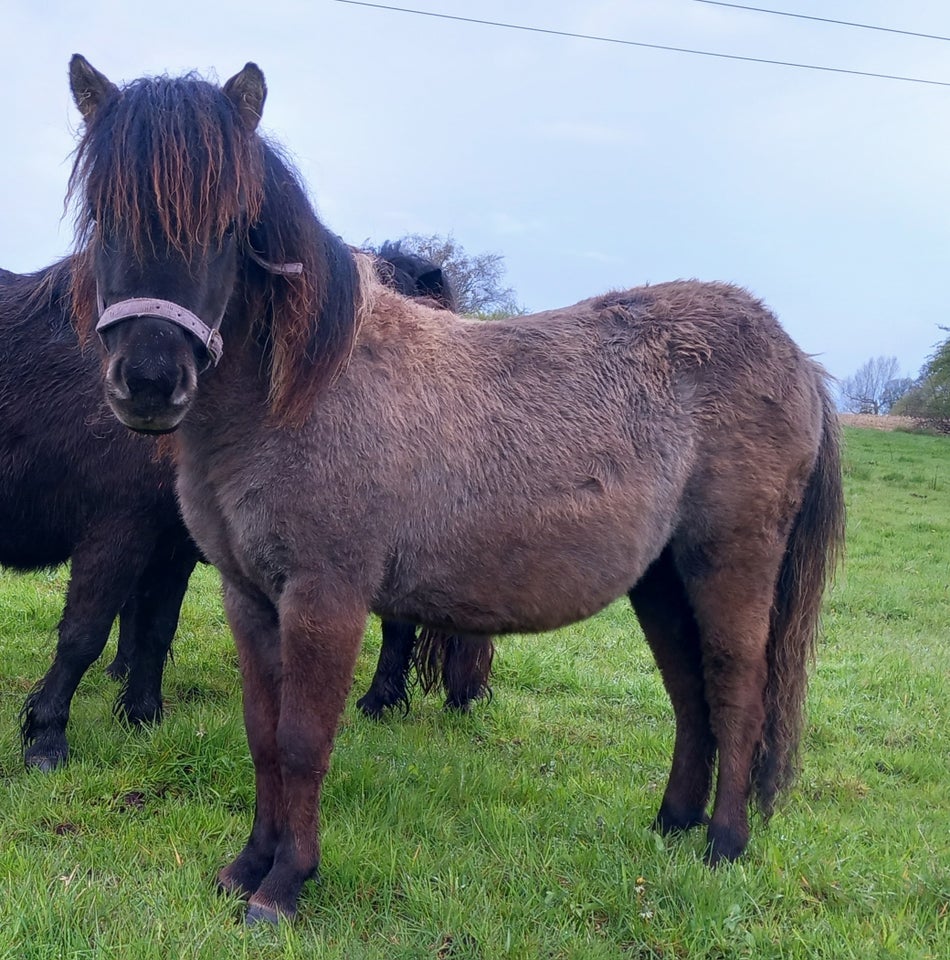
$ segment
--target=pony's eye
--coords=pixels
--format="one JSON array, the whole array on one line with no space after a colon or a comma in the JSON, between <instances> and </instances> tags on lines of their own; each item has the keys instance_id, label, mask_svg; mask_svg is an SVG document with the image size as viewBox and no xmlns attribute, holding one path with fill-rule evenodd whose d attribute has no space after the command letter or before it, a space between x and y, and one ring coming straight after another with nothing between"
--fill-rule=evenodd
<instances>
[{"instance_id":1,"label":"pony's eye","mask_svg":"<svg viewBox=\"0 0 950 960\"><path fill-rule=\"evenodd\" d=\"M236 221L230 221L225 230L223 235L225 239L231 238L234 234L236 230Z\"/></svg>"}]
</instances>

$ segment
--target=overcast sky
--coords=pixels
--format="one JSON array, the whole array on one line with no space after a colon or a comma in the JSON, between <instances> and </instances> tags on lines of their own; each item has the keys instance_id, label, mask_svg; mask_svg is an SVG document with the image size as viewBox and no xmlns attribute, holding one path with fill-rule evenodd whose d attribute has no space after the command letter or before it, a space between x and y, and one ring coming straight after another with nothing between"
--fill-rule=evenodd
<instances>
[{"instance_id":1,"label":"overcast sky","mask_svg":"<svg viewBox=\"0 0 950 960\"><path fill-rule=\"evenodd\" d=\"M389 240L407 233L451 233L470 254L493 250L505 255L507 281L530 311L567 304L605 290L682 277L735 281L767 300L796 340L841 378L875 355L897 355L903 372L914 375L950 320L950 88L724 60L379 10L326 0L132 3L127 0L46 1L3 0L0 60L5 91L0 149L0 266L19 271L37 269L70 250L73 227L61 208L78 119L67 90L67 58L79 51L116 83L148 74L196 71L223 81L251 59L263 68L270 88L262 126L294 156L325 223L352 242ZM690 0L402 0L403 7L606 37L950 82L950 43L742 11ZM750 0L753 5L950 37L948 0Z\"/></svg>"}]
</instances>

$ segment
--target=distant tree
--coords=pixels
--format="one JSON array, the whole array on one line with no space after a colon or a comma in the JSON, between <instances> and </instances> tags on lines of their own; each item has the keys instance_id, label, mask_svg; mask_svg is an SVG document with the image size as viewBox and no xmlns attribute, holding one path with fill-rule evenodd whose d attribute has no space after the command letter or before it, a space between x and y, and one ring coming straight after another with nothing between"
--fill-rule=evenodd
<instances>
[{"instance_id":1,"label":"distant tree","mask_svg":"<svg viewBox=\"0 0 950 960\"><path fill-rule=\"evenodd\" d=\"M893 404L910 385L911 381L899 377L899 365L896 357L886 357L880 356L868 360L853 375L841 381L840 392L842 409L848 412L880 415L889 412Z\"/></svg>"},{"instance_id":2,"label":"distant tree","mask_svg":"<svg viewBox=\"0 0 950 960\"><path fill-rule=\"evenodd\" d=\"M912 389L916 382L914 378L908 377L898 377L886 383L882 395L882 412L893 412L894 405L910 390Z\"/></svg>"},{"instance_id":3,"label":"distant tree","mask_svg":"<svg viewBox=\"0 0 950 960\"><path fill-rule=\"evenodd\" d=\"M515 315L525 312L517 303L514 290L504 285L505 268L503 255L496 253L469 255L453 236L409 234L395 242L401 250L428 258L442 269L452 285L461 313L478 315L490 319ZM377 253L381 249L368 242L363 246Z\"/></svg>"},{"instance_id":4,"label":"distant tree","mask_svg":"<svg viewBox=\"0 0 950 960\"><path fill-rule=\"evenodd\" d=\"M903 415L912 416L927 422L931 426L944 432L950 433L950 336L937 349L924 365L917 379L910 388L893 406L893 412Z\"/></svg>"}]
</instances>

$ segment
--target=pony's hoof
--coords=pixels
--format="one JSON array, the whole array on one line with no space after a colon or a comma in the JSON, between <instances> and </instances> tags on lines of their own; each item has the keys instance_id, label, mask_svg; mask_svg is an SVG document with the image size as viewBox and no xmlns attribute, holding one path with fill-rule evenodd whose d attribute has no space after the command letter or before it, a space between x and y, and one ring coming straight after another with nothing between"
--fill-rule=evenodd
<instances>
[{"instance_id":1,"label":"pony's hoof","mask_svg":"<svg viewBox=\"0 0 950 960\"><path fill-rule=\"evenodd\" d=\"M118 681L125 679L128 675L129 671L129 665L127 661L116 658L105 669L106 675L112 679Z\"/></svg>"},{"instance_id":2,"label":"pony's hoof","mask_svg":"<svg viewBox=\"0 0 950 960\"><path fill-rule=\"evenodd\" d=\"M280 912L272 905L251 902L246 912L244 921L246 926L254 926L263 923L273 925L277 925L282 919L287 920L292 919L292 915Z\"/></svg>"},{"instance_id":3,"label":"pony's hoof","mask_svg":"<svg viewBox=\"0 0 950 960\"><path fill-rule=\"evenodd\" d=\"M140 728L161 724L163 718L163 704L159 701L158 703L151 701L121 706L118 712L131 727Z\"/></svg>"},{"instance_id":4,"label":"pony's hoof","mask_svg":"<svg viewBox=\"0 0 950 960\"><path fill-rule=\"evenodd\" d=\"M272 857L263 857L250 854L245 850L231 863L220 870L217 875L217 886L219 891L225 894L232 895L248 900L256 893L272 864Z\"/></svg>"},{"instance_id":5,"label":"pony's hoof","mask_svg":"<svg viewBox=\"0 0 950 960\"><path fill-rule=\"evenodd\" d=\"M215 886L218 893L227 896L234 896L247 901L253 893L256 887L251 888L243 882L234 877L228 872L228 867L218 872Z\"/></svg>"},{"instance_id":6,"label":"pony's hoof","mask_svg":"<svg viewBox=\"0 0 950 960\"><path fill-rule=\"evenodd\" d=\"M471 705L472 701L470 699L460 700L447 699L444 704L443 708L446 712L465 715L471 713Z\"/></svg>"},{"instance_id":7,"label":"pony's hoof","mask_svg":"<svg viewBox=\"0 0 950 960\"><path fill-rule=\"evenodd\" d=\"M397 708L403 717L409 716L409 700L407 696L398 697L388 700L377 694L368 692L356 702L357 709L367 718L374 721L383 720L389 711L395 712Z\"/></svg>"},{"instance_id":8,"label":"pony's hoof","mask_svg":"<svg viewBox=\"0 0 950 960\"><path fill-rule=\"evenodd\" d=\"M384 706L376 699L367 694L357 700L356 707L367 718L373 720L379 720L383 717Z\"/></svg>"},{"instance_id":9,"label":"pony's hoof","mask_svg":"<svg viewBox=\"0 0 950 960\"><path fill-rule=\"evenodd\" d=\"M705 858L707 865L712 868L735 861L743 854L748 842L748 833L744 835L737 830L726 828L714 828L711 824L708 831L707 843Z\"/></svg>"},{"instance_id":10,"label":"pony's hoof","mask_svg":"<svg viewBox=\"0 0 950 960\"><path fill-rule=\"evenodd\" d=\"M26 750L24 757L25 764L28 769L34 769L43 773L50 773L65 765L68 757L68 748L58 749L43 748L35 744Z\"/></svg>"},{"instance_id":11,"label":"pony's hoof","mask_svg":"<svg viewBox=\"0 0 950 960\"><path fill-rule=\"evenodd\" d=\"M709 824L709 818L704 811L685 811L676 813L665 807L661 807L652 825L653 829L664 836L687 831L695 827Z\"/></svg>"}]
</instances>

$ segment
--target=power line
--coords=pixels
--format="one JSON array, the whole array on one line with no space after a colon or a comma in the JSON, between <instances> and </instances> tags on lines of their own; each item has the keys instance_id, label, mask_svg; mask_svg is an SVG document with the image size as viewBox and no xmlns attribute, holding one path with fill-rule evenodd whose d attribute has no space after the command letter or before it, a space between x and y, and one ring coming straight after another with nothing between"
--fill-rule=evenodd
<instances>
[{"instance_id":1,"label":"power line","mask_svg":"<svg viewBox=\"0 0 950 960\"><path fill-rule=\"evenodd\" d=\"M950 42L950 37L861 23L790 12L752 6L718 0L693 0L696 2L736 9L806 20L883 32L919 38Z\"/></svg>"},{"instance_id":2,"label":"power line","mask_svg":"<svg viewBox=\"0 0 950 960\"><path fill-rule=\"evenodd\" d=\"M336 2L389 11L398 12L468 23L492 26L543 34L596 41L628 46L745 62L774 65L803 69L944 87L950 87L950 82L811 64L723 53L609 37L577 33L511 23L479 19L370 2L366 0L334 0Z\"/></svg>"}]
</instances>

